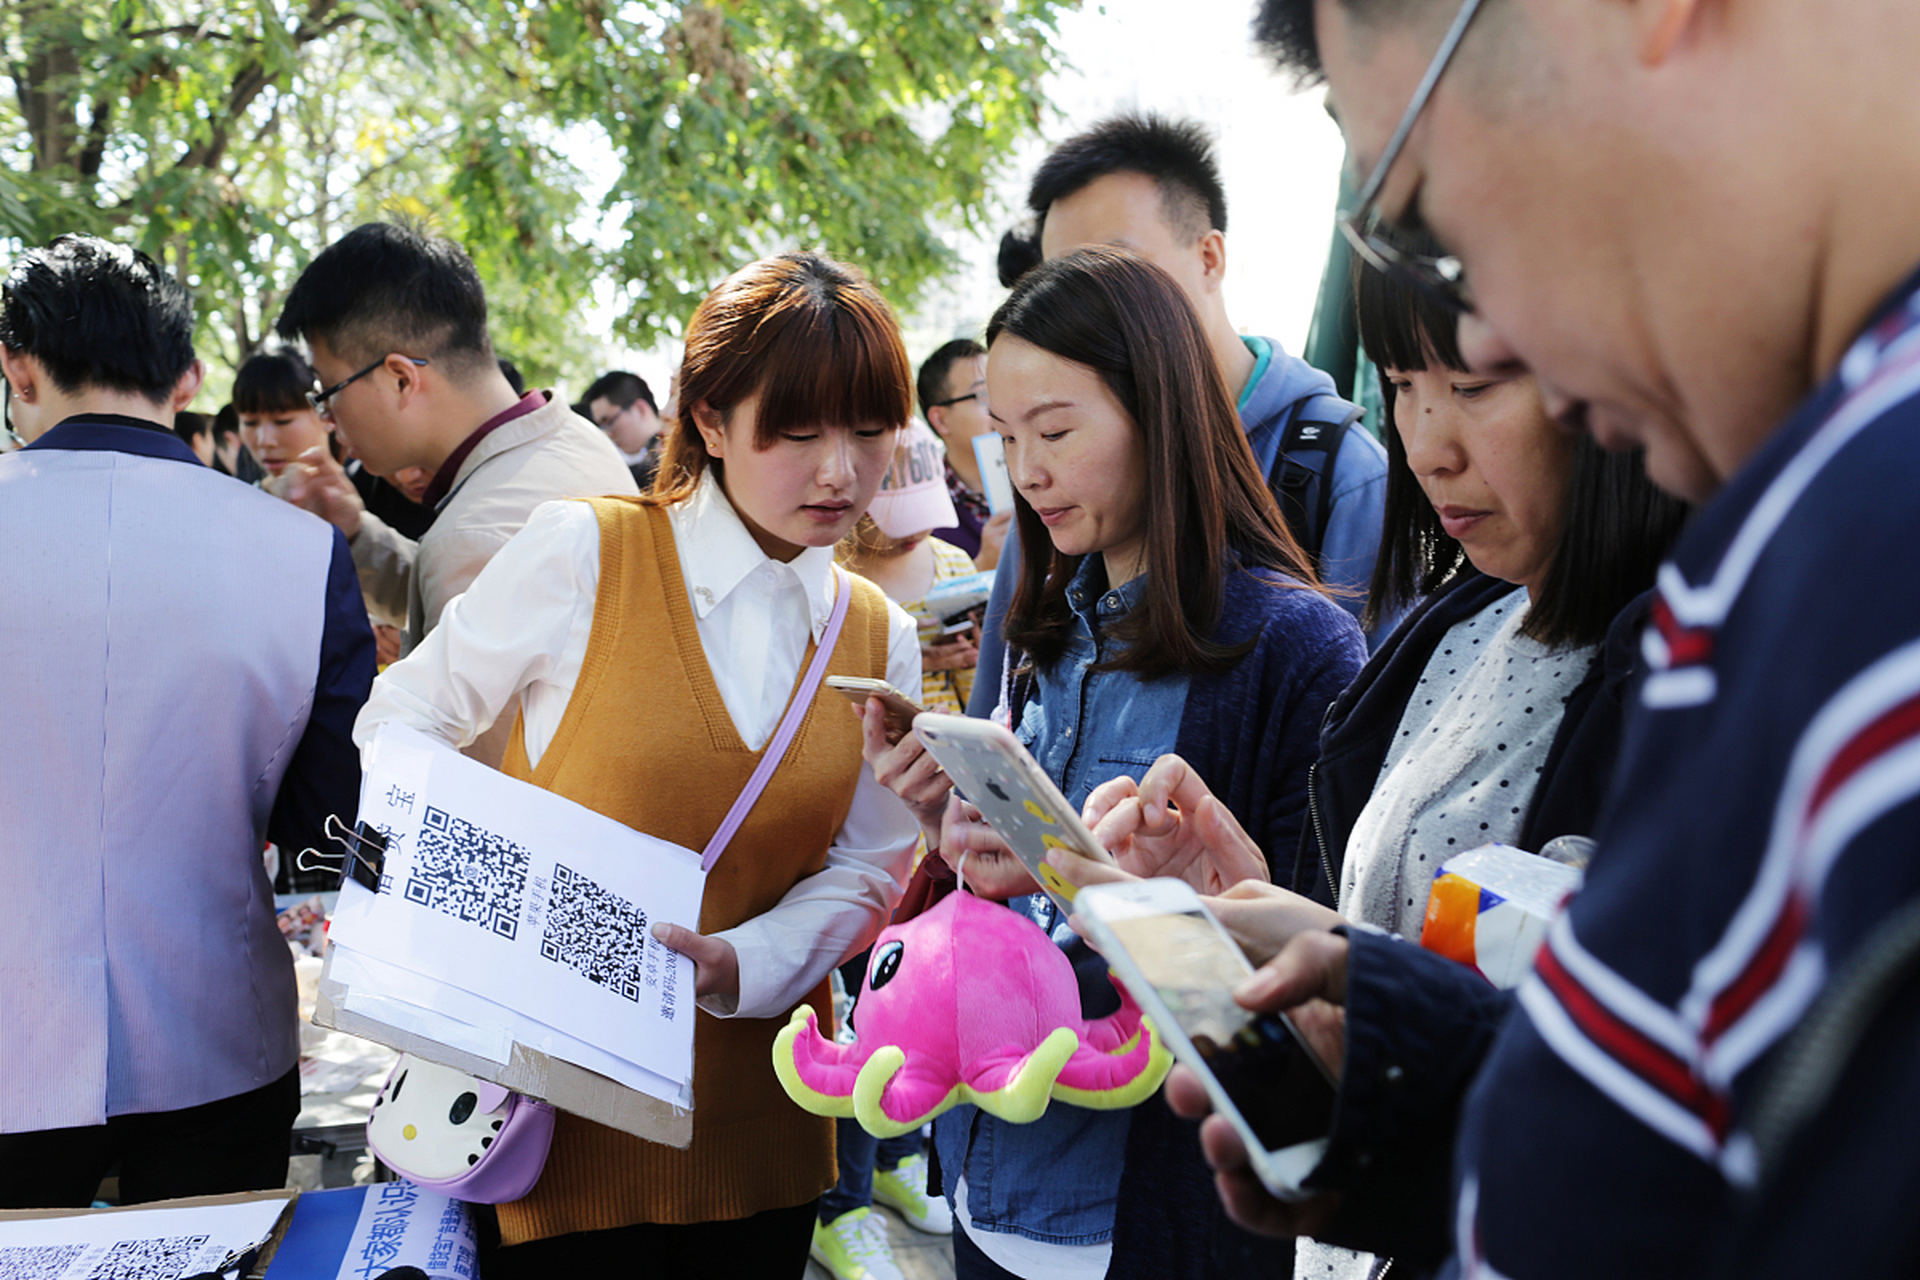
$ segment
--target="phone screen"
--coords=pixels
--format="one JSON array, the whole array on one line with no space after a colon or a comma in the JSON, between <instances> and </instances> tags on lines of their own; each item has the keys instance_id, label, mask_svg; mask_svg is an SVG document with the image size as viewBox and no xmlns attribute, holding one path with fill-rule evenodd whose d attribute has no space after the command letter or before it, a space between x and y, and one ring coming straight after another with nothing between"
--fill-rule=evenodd
<instances>
[{"instance_id":1,"label":"phone screen","mask_svg":"<svg viewBox=\"0 0 1920 1280\"><path fill-rule=\"evenodd\" d=\"M1271 1152L1327 1136L1335 1098L1333 1086L1280 1015L1255 1015L1235 1003L1230 991L1252 971L1244 956L1206 917L1193 912L1108 920L1108 924L1212 1072L1257 1139Z\"/></svg>"}]
</instances>

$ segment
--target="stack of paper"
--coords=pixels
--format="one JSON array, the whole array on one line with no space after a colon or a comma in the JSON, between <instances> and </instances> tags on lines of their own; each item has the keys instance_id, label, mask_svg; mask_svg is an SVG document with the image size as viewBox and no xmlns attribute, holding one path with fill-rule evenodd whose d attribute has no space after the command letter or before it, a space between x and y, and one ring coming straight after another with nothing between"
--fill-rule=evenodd
<instances>
[{"instance_id":1,"label":"stack of paper","mask_svg":"<svg viewBox=\"0 0 1920 1280\"><path fill-rule=\"evenodd\" d=\"M387 847L378 893L350 880L344 885L328 932L331 944L316 1022L357 1032L542 1097L546 1095L506 1067L533 1054L582 1068L677 1108L690 1108L694 1011L692 963L650 936L655 921L697 927L704 882L696 853L650 837L543 789L507 777L403 726L386 725L372 744L360 808L360 821L384 834ZM385 1036L341 1012L393 1030ZM475 1069L472 1059L500 1066L498 1074ZM437 1055L421 1039L456 1052ZM575 1111L564 1096L547 1099Z\"/></svg>"}]
</instances>

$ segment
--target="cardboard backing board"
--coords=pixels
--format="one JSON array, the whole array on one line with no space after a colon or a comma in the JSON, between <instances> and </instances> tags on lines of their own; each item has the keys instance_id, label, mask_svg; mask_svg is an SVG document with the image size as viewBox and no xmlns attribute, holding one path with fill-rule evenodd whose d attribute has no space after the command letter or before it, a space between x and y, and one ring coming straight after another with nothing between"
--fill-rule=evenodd
<instances>
[{"instance_id":1,"label":"cardboard backing board","mask_svg":"<svg viewBox=\"0 0 1920 1280\"><path fill-rule=\"evenodd\" d=\"M313 1025L338 1029L546 1101L558 1108L644 1139L683 1150L691 1144L692 1113L622 1085L601 1075L514 1042L508 1064L500 1064L346 1008L347 985L323 974L313 1015Z\"/></svg>"}]
</instances>

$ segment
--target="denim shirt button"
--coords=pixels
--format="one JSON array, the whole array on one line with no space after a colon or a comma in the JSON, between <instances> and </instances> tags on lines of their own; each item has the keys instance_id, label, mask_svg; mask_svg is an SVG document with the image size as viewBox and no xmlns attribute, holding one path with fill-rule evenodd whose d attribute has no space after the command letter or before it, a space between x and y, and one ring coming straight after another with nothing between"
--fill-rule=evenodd
<instances>
[{"instance_id":1,"label":"denim shirt button","mask_svg":"<svg viewBox=\"0 0 1920 1280\"><path fill-rule=\"evenodd\" d=\"M1108 592L1102 600L1102 607L1109 611L1119 611L1122 606L1121 596L1116 592Z\"/></svg>"}]
</instances>

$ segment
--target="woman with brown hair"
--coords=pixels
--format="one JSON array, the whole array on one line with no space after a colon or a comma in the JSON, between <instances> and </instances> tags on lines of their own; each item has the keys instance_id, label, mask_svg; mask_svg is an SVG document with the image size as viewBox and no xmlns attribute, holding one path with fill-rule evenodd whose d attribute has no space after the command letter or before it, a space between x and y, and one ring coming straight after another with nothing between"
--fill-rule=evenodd
<instances>
[{"instance_id":1,"label":"woman with brown hair","mask_svg":"<svg viewBox=\"0 0 1920 1280\"><path fill-rule=\"evenodd\" d=\"M1291 854L1305 816L1305 784L1324 710L1366 657L1357 624L1318 587L1257 466L1192 307L1167 274L1125 250L1094 247L1046 263L1023 278L988 326L988 398L1018 496L1021 560L999 571L1019 574L1005 633L1024 655L1002 704L1018 737L1074 805L1114 775L1139 778L1162 752L1180 751L1272 855ZM1156 1100L1130 1113L1053 1106L1035 1123L1014 1126L964 1106L937 1118L934 1138L956 1222L956 1264L962 1278L1213 1275L1226 1223L1210 1206L1210 1178L1195 1146ZM1077 961L1087 1017L1109 1013L1115 1000L1103 962L1071 933L1018 861L964 803L948 805L946 784L912 738L890 749L869 723L866 748L878 775L910 801L932 845L952 864L965 852L967 887L1030 914Z\"/></svg>"},{"instance_id":2,"label":"woman with brown hair","mask_svg":"<svg viewBox=\"0 0 1920 1280\"><path fill-rule=\"evenodd\" d=\"M863 276L815 253L790 253L747 266L713 291L691 319L679 384L681 409L650 496L546 504L446 612L420 649L387 671L356 728L361 743L389 719L463 746L517 700L521 709L503 769L660 838L699 850L711 838L771 739L841 591L853 596L827 671L917 687L920 656L913 622L869 584L833 570L833 547L870 505L910 410L910 371L892 313ZM693 1143L679 1152L562 1113L543 1175L526 1199L499 1207L502 1248L485 1264L489 1277L606 1274L637 1265L703 1275L721 1258L738 1274L800 1274L805 1267L817 1196L835 1180L832 1120L806 1115L786 1099L771 1069L771 1040L803 999L828 1020L827 973L872 940L896 900L916 841L912 818L862 768L859 727L837 692L821 687L767 788L708 876L700 921L655 926L655 936L696 963Z\"/></svg>"}]
</instances>

